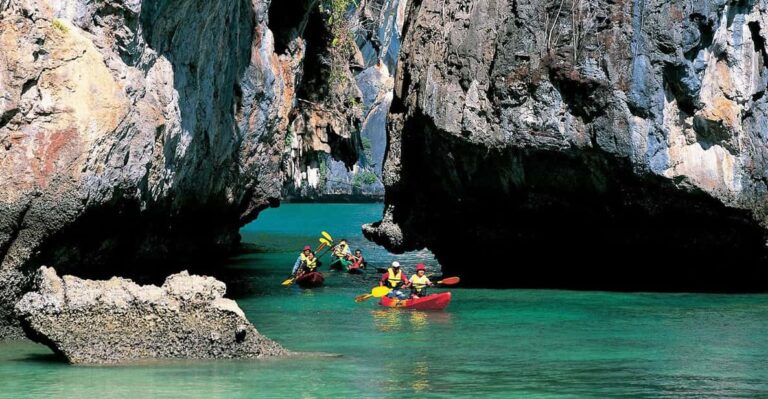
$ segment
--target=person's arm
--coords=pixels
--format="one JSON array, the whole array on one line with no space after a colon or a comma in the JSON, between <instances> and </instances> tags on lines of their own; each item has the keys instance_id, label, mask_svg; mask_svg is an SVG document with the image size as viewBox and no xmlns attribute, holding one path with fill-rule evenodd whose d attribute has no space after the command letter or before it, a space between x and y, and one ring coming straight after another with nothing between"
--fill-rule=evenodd
<instances>
[{"instance_id":1,"label":"person's arm","mask_svg":"<svg viewBox=\"0 0 768 399\"><path fill-rule=\"evenodd\" d=\"M402 273L401 276L401 281L405 282L404 283L403 287L408 287L412 284L411 283L409 279L405 277L405 273Z\"/></svg>"},{"instance_id":2,"label":"person's arm","mask_svg":"<svg viewBox=\"0 0 768 399\"><path fill-rule=\"evenodd\" d=\"M292 275L295 275L301 263L301 256L299 256L296 261L292 270Z\"/></svg>"},{"instance_id":3,"label":"person's arm","mask_svg":"<svg viewBox=\"0 0 768 399\"><path fill-rule=\"evenodd\" d=\"M387 272L385 272L381 278L379 284L380 286L384 286L385 282L387 281L389 277L389 273Z\"/></svg>"}]
</instances>

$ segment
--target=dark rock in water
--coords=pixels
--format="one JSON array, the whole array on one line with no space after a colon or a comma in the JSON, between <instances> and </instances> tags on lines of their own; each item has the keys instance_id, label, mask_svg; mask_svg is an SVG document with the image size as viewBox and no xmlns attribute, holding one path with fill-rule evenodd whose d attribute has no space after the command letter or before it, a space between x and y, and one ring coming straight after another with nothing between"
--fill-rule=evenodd
<instances>
[{"instance_id":1,"label":"dark rock in water","mask_svg":"<svg viewBox=\"0 0 768 399\"><path fill-rule=\"evenodd\" d=\"M53 268L41 267L35 277L36 290L28 293L17 303L15 310L28 337L33 340L45 344L74 364L95 364L120 363L143 359L182 358L192 359L257 358L284 356L290 353L273 341L261 335L247 319L235 301L225 298L226 286L215 278L192 275L184 272L169 276L162 286L139 286L130 280L118 278L102 281L83 280L72 276L59 277Z\"/></svg>"},{"instance_id":2,"label":"dark rock in water","mask_svg":"<svg viewBox=\"0 0 768 399\"><path fill-rule=\"evenodd\" d=\"M427 247L435 253L447 274L460 274L467 284L500 286L723 291L758 291L768 289L765 240L768 223L768 152L765 123L768 115L765 7L753 2L706 0L689 2L639 1L426 0L409 2L391 109L383 180L387 191L383 221L364 227L366 236L397 252Z\"/></svg>"}]
</instances>

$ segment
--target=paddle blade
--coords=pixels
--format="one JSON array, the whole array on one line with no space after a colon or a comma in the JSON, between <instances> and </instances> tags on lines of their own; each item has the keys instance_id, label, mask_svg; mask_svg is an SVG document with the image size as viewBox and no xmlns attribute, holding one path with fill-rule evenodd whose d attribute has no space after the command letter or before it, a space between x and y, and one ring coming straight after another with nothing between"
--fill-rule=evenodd
<instances>
[{"instance_id":1,"label":"paddle blade","mask_svg":"<svg viewBox=\"0 0 768 399\"><path fill-rule=\"evenodd\" d=\"M331 242L327 239L323 237L324 238L320 238L319 241L320 243L325 245L326 246L330 246L331 244Z\"/></svg>"},{"instance_id":2,"label":"paddle blade","mask_svg":"<svg viewBox=\"0 0 768 399\"><path fill-rule=\"evenodd\" d=\"M332 236L327 232L322 230L321 235L329 241L332 242L333 240Z\"/></svg>"},{"instance_id":3,"label":"paddle blade","mask_svg":"<svg viewBox=\"0 0 768 399\"><path fill-rule=\"evenodd\" d=\"M295 277L290 277L282 282L281 285L286 286L292 285L295 280Z\"/></svg>"},{"instance_id":4,"label":"paddle blade","mask_svg":"<svg viewBox=\"0 0 768 399\"><path fill-rule=\"evenodd\" d=\"M449 278L445 278L442 280L437 282L437 284L442 285L454 285L459 283L460 282L460 278L458 277L447 277Z\"/></svg>"},{"instance_id":5,"label":"paddle blade","mask_svg":"<svg viewBox=\"0 0 768 399\"><path fill-rule=\"evenodd\" d=\"M382 297L388 294L391 290L390 288L383 286L378 286L380 287L375 287L371 292L371 296L378 298Z\"/></svg>"},{"instance_id":6,"label":"paddle blade","mask_svg":"<svg viewBox=\"0 0 768 399\"><path fill-rule=\"evenodd\" d=\"M359 303L367 300L374 296L370 294L363 294L355 297L355 302Z\"/></svg>"}]
</instances>

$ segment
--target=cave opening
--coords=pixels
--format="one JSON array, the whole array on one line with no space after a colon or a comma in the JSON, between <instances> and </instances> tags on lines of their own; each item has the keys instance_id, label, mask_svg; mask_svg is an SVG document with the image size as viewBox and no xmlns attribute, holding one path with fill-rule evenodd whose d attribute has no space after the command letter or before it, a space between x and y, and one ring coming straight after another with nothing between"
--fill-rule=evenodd
<instances>
[{"instance_id":1,"label":"cave opening","mask_svg":"<svg viewBox=\"0 0 768 399\"><path fill-rule=\"evenodd\" d=\"M223 211L227 207L209 204L185 211L182 216L160 211L144 212L137 201L116 201L105 206L86 210L75 222L62 228L46 240L28 264L31 268L43 265L54 265L59 275L70 274L81 278L102 280L117 276L131 279L140 284L161 284L168 275L185 270L210 275L221 269L220 265L236 250L239 238L236 232L239 225L237 214L231 211ZM28 274L34 270L25 270Z\"/></svg>"},{"instance_id":2,"label":"cave opening","mask_svg":"<svg viewBox=\"0 0 768 399\"><path fill-rule=\"evenodd\" d=\"M316 10L317 0L278 0L271 2L268 13L268 27L273 33L275 40L275 52L278 54L285 54L290 48L292 42L297 38L305 35L305 27L307 24L307 17L310 13L310 10Z\"/></svg>"}]
</instances>

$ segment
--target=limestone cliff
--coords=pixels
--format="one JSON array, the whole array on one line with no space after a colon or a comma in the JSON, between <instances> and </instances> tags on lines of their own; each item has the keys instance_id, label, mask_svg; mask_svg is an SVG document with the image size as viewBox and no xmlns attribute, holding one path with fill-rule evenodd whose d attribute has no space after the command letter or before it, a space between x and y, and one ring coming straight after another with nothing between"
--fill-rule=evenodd
<instances>
[{"instance_id":1,"label":"limestone cliff","mask_svg":"<svg viewBox=\"0 0 768 399\"><path fill-rule=\"evenodd\" d=\"M656 1L562 0L422 0L409 3L388 133L389 144L385 163L386 209L382 222L364 227L367 236L397 251L430 247L448 272L461 272L469 283L514 286L674 290L765 290L768 285L765 244L768 223L767 70L768 2L745 0Z\"/></svg>"},{"instance_id":2,"label":"limestone cliff","mask_svg":"<svg viewBox=\"0 0 768 399\"><path fill-rule=\"evenodd\" d=\"M263 0L204 1L128 0L0 0L0 241L0 337L4 336L12 305L29 286L29 273L40 264L54 265L60 272L101 279L115 274L139 279L152 275L155 281L167 272L218 258L239 243L238 227L255 218L260 210L278 204L287 174L283 170L287 131L295 117L308 47L304 35L310 13L317 8L317 0L296 1L291 10L281 8L288 3ZM331 147L343 142L348 127L335 120L339 130L331 132Z\"/></svg>"},{"instance_id":3,"label":"limestone cliff","mask_svg":"<svg viewBox=\"0 0 768 399\"><path fill-rule=\"evenodd\" d=\"M305 74L299 95L298 108L290 124L286 139L288 145L284 165L287 175L284 197L298 201L314 200L321 201L380 200L385 193L381 178L384 153L386 146L386 118L392 98L393 81L406 5L406 0L368 0L353 3L343 15L343 21L335 28L317 21L329 16L317 10L317 15L310 15L307 28L313 35L307 35L308 48L307 69L321 71L325 69L332 73ZM345 38L348 50L343 57L337 57L325 43L338 42ZM313 24L328 27L324 30L313 29ZM342 65L341 71L333 72L334 64ZM317 50L313 44L321 43L321 48ZM338 30L347 33L340 36Z\"/></svg>"}]
</instances>

